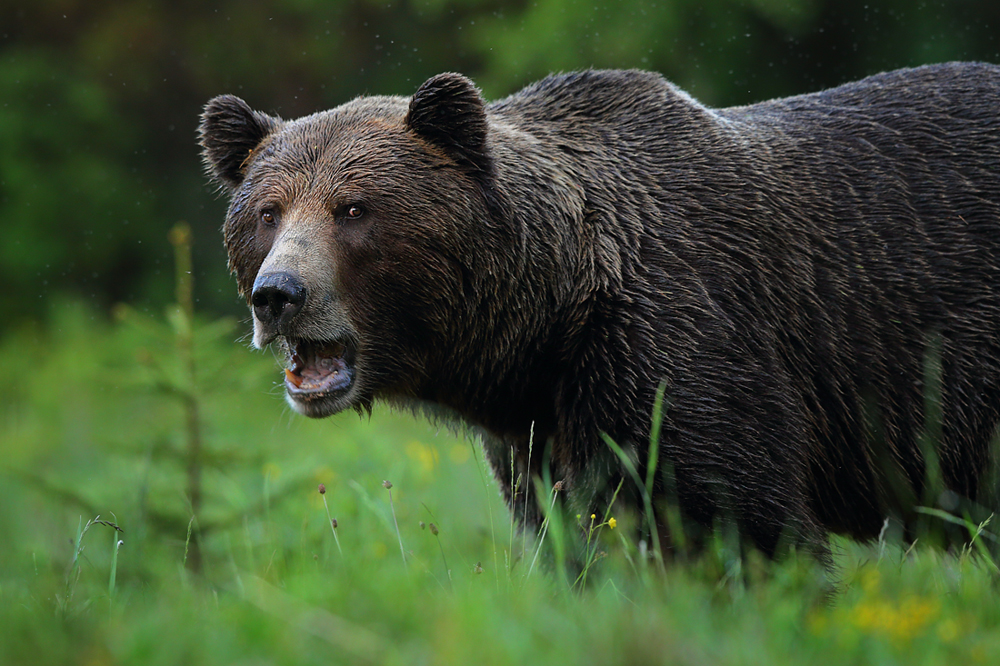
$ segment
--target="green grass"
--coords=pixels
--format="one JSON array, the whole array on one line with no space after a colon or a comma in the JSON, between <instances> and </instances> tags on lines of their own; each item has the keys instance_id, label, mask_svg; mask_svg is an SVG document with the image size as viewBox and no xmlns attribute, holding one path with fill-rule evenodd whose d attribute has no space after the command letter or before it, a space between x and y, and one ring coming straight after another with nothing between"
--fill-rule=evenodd
<instances>
[{"instance_id":1,"label":"green grass","mask_svg":"<svg viewBox=\"0 0 1000 666\"><path fill-rule=\"evenodd\" d=\"M10 331L0 341L0 627L0 664L801 664L1000 664L1000 605L996 571L988 557L885 544L834 543L836 571L829 575L804 555L773 566L751 557L738 561L721 541L700 561L660 571L650 552L644 557L633 536L634 516L596 516L585 586L545 551L532 569L536 542L511 533L511 521L474 441L411 416L377 409L371 419L345 414L317 423L290 414L275 383L280 376L274 360L235 341L243 332L236 322L200 322L193 328L194 380L178 347L178 318L120 310L112 324L72 302L54 306L47 325ZM197 395L201 449L198 458L203 497L196 521L191 521L189 434L184 395ZM574 539L577 532L554 521L545 543ZM192 549L197 548L201 571L193 572ZM327 512L337 520L338 549Z\"/></svg>"}]
</instances>

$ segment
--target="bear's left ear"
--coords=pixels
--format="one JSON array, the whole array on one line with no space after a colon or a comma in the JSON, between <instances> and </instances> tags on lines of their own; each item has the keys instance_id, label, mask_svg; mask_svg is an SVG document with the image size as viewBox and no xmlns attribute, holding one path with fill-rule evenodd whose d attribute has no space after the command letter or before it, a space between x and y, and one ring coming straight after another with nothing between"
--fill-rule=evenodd
<instances>
[{"instance_id":1,"label":"bear's left ear","mask_svg":"<svg viewBox=\"0 0 1000 666\"><path fill-rule=\"evenodd\" d=\"M213 177L232 189L240 185L245 177L244 167L253 151L268 136L281 126L282 120L253 110L240 98L230 95L223 95L214 98L208 102L202 115L198 133L206 166Z\"/></svg>"},{"instance_id":2,"label":"bear's left ear","mask_svg":"<svg viewBox=\"0 0 1000 666\"><path fill-rule=\"evenodd\" d=\"M483 101L478 91L469 79L457 73L443 73L429 79L419 87L411 100L405 122L409 128L433 144L444 149L461 163L483 172L489 170L490 162L486 147L487 123Z\"/></svg>"}]
</instances>

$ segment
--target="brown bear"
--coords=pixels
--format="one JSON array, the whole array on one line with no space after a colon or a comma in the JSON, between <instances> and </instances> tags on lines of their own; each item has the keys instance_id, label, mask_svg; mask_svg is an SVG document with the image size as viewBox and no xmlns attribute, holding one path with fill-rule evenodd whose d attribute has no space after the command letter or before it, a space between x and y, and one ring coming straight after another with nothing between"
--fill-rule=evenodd
<instances>
[{"instance_id":1,"label":"brown bear","mask_svg":"<svg viewBox=\"0 0 1000 666\"><path fill-rule=\"evenodd\" d=\"M638 71L587 71L548 78L488 105L471 82L457 73L434 76L409 97L365 97L292 122L262 114L232 95L210 100L201 119L200 140L209 173L232 195L224 230L231 268L253 313L255 347L277 342L286 355L285 385L291 407L312 418L370 406L376 398L463 420L482 433L486 455L516 517L539 521L532 478L559 480L571 512L601 514L623 478L618 501L642 511L641 493L605 437L615 441L645 480L655 395L662 385L664 398L652 503L660 529L667 497L691 525L735 524L747 542L772 556L785 533L822 552L828 531L875 538L889 515L909 522L934 482L951 498L982 499L1000 415L1000 67L987 64L947 64L885 73L822 92L733 108L709 109L655 74Z\"/></svg>"}]
</instances>

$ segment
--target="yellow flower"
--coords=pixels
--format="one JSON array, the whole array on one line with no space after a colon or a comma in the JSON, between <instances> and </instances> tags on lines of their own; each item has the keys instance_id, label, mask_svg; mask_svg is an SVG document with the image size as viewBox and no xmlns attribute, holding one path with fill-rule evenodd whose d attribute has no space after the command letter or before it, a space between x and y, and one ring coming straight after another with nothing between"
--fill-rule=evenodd
<instances>
[{"instance_id":1,"label":"yellow flower","mask_svg":"<svg viewBox=\"0 0 1000 666\"><path fill-rule=\"evenodd\" d=\"M935 600L918 597L910 597L898 602L892 602L888 600L865 600L855 606L852 612L852 619L855 626L871 634L881 634L900 644L907 644L923 633L926 627L938 618L940 611L939 603Z\"/></svg>"},{"instance_id":2,"label":"yellow flower","mask_svg":"<svg viewBox=\"0 0 1000 666\"><path fill-rule=\"evenodd\" d=\"M613 517L608 520L608 524L609 528L613 530L616 527L617 523L616 519Z\"/></svg>"},{"instance_id":3,"label":"yellow flower","mask_svg":"<svg viewBox=\"0 0 1000 666\"><path fill-rule=\"evenodd\" d=\"M439 455L437 449L415 440L409 442L406 446L406 454L419 465L421 471L427 474L433 472L439 462Z\"/></svg>"}]
</instances>

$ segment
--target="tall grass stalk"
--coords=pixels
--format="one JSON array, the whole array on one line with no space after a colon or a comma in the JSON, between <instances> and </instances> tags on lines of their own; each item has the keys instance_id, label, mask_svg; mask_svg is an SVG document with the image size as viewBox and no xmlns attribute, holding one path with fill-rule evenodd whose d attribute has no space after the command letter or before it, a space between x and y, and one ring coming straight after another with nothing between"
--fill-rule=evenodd
<instances>
[{"instance_id":1,"label":"tall grass stalk","mask_svg":"<svg viewBox=\"0 0 1000 666\"><path fill-rule=\"evenodd\" d=\"M626 471L640 492L643 503L646 523L652 545L654 557L661 570L665 570L664 561L659 541L659 535L653 510L651 495L647 490L646 486L640 478L634 463L622 449L606 434L602 432L602 437L607 445L617 455Z\"/></svg>"},{"instance_id":2,"label":"tall grass stalk","mask_svg":"<svg viewBox=\"0 0 1000 666\"><path fill-rule=\"evenodd\" d=\"M985 529L993 519L993 513L982 523L976 524L967 517L963 518L939 509L923 507L916 507L916 512L938 518L944 521L964 527L970 535L969 548L975 548L977 553L993 572L1000 574L1000 568L996 563L990 550L984 540L990 540L995 544L1000 543L1000 537Z\"/></svg>"},{"instance_id":3,"label":"tall grass stalk","mask_svg":"<svg viewBox=\"0 0 1000 666\"><path fill-rule=\"evenodd\" d=\"M514 558L513 550L514 546L514 537L516 521L516 499L522 480L521 475L517 475L515 466L516 458L512 447L510 458L510 487L511 507L509 513L509 540L506 558L507 562L507 577L509 585ZM522 554L519 561L524 563L523 540L522 543Z\"/></svg>"},{"instance_id":4,"label":"tall grass stalk","mask_svg":"<svg viewBox=\"0 0 1000 666\"><path fill-rule=\"evenodd\" d=\"M553 485L551 493L551 501L547 512L541 527L538 543L530 566L526 575L526 578L530 576L536 564L552 519L555 503L559 492L562 488L562 482L560 481Z\"/></svg>"},{"instance_id":5,"label":"tall grass stalk","mask_svg":"<svg viewBox=\"0 0 1000 666\"><path fill-rule=\"evenodd\" d=\"M473 458L476 463L476 468L485 493L490 523L492 548L493 552L495 580L496 589L499 591L499 567L497 554L496 535L491 499L492 494L487 483L483 468L478 456L475 442L470 440L469 443L472 449ZM510 563L508 562L507 567L508 585L510 580ZM512 517L511 532L511 544L513 537L513 519ZM508 550L508 561L510 556L510 551Z\"/></svg>"},{"instance_id":6,"label":"tall grass stalk","mask_svg":"<svg viewBox=\"0 0 1000 666\"><path fill-rule=\"evenodd\" d=\"M322 498L328 519L338 552L342 557L343 554L337 533L337 521L332 518L328 505L326 497L326 489L325 484L320 483L318 490Z\"/></svg>"},{"instance_id":7,"label":"tall grass stalk","mask_svg":"<svg viewBox=\"0 0 1000 666\"><path fill-rule=\"evenodd\" d=\"M389 496L389 502L397 537L399 542L402 559L405 567L408 567L405 551L402 543L401 534L399 530L398 523L395 512L394 507L391 490L392 486L391 482L384 480L383 483L383 487L387 489Z\"/></svg>"},{"instance_id":8,"label":"tall grass stalk","mask_svg":"<svg viewBox=\"0 0 1000 666\"><path fill-rule=\"evenodd\" d=\"M453 587L453 582L450 568L448 565L444 550L439 537L439 530L435 523L431 522L428 527L431 533L437 541L444 565L449 582L449 585Z\"/></svg>"},{"instance_id":9,"label":"tall grass stalk","mask_svg":"<svg viewBox=\"0 0 1000 666\"><path fill-rule=\"evenodd\" d=\"M84 550L83 539L87 532L96 524L104 525L115 530L115 542L109 582L109 595L113 596L115 588L118 549L123 542L118 539L118 532L124 533L123 529L114 522L102 520L98 514L94 519L89 520L84 526L81 515L74 547L73 558L67 571L66 586L63 602L67 605L72 601L76 583L79 578L81 557Z\"/></svg>"},{"instance_id":10,"label":"tall grass stalk","mask_svg":"<svg viewBox=\"0 0 1000 666\"><path fill-rule=\"evenodd\" d=\"M186 534L184 552L182 563L186 568L189 554L190 544L191 544L193 528L195 521L195 517L193 514L189 520Z\"/></svg>"},{"instance_id":11,"label":"tall grass stalk","mask_svg":"<svg viewBox=\"0 0 1000 666\"><path fill-rule=\"evenodd\" d=\"M529 435L528 458L526 469L527 478L524 479L525 487L525 498L522 521L522 526L527 526L527 490L531 472L531 460L533 452L534 428L535 422L532 421L530 426ZM522 548L521 561L524 562L526 543L526 539L522 539Z\"/></svg>"},{"instance_id":12,"label":"tall grass stalk","mask_svg":"<svg viewBox=\"0 0 1000 666\"><path fill-rule=\"evenodd\" d=\"M645 481L641 480L634 462L611 437L602 432L602 437L618 458L640 492L643 503L646 524L649 534L654 557L661 570L665 569L662 550L652 502L652 496L659 456L660 431L662 424L665 383L661 382L656 391L651 416L650 438L647 453L647 471ZM668 506L668 525L675 534L671 534L671 538L683 540L683 532L679 517L670 515Z\"/></svg>"},{"instance_id":13,"label":"tall grass stalk","mask_svg":"<svg viewBox=\"0 0 1000 666\"><path fill-rule=\"evenodd\" d=\"M124 541L118 538L117 532L114 536L115 541L113 549L111 568L109 582L109 595L112 599L115 595L116 583L116 577L118 558L119 548L123 545Z\"/></svg>"}]
</instances>

